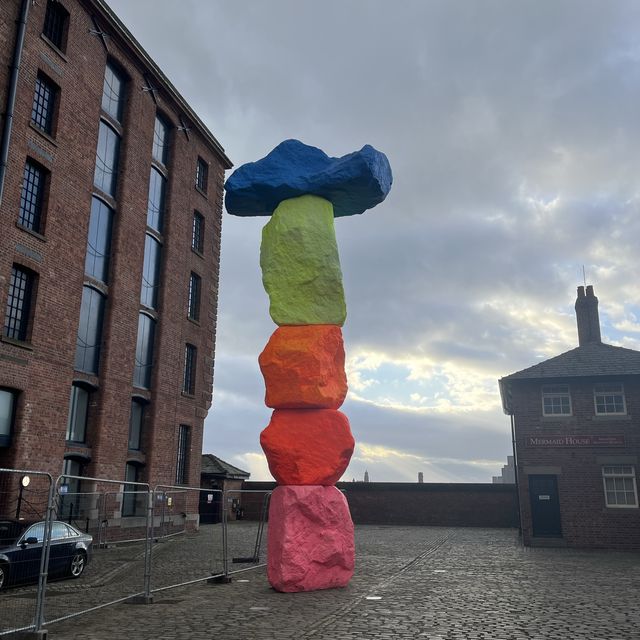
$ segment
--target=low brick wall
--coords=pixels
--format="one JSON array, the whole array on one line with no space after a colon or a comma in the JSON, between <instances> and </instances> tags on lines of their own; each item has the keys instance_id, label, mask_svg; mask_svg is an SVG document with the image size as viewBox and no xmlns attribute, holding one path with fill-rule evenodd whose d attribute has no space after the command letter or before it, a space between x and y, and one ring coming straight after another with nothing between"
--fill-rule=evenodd
<instances>
[{"instance_id":1,"label":"low brick wall","mask_svg":"<svg viewBox=\"0 0 640 640\"><path fill-rule=\"evenodd\" d=\"M518 527L517 499L515 485L507 485L476 483L412 483L347 482L338 484L338 488L345 492L355 524L375 524L484 527ZM265 491L277 486L272 482L244 482L243 489ZM243 494L243 505L252 500L258 494Z\"/></svg>"}]
</instances>

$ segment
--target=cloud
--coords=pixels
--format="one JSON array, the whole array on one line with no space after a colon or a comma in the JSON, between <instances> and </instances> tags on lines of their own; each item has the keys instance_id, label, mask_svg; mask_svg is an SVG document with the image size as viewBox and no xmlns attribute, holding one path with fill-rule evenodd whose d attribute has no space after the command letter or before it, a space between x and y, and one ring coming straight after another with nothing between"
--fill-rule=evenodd
<instances>
[{"instance_id":1,"label":"cloud","mask_svg":"<svg viewBox=\"0 0 640 640\"><path fill-rule=\"evenodd\" d=\"M292 0L261 2L111 0L110 4L198 112L237 164L257 160L283 140L294 136L337 157L371 144L388 154L395 180L387 201L365 215L335 221L349 310L344 332L351 393L344 407L358 441L391 452L368 471L374 480L413 479L419 469L432 479L488 478L497 473L510 449L508 420L501 412L496 379L577 346L573 304L583 267L599 298L603 338L614 344L640 348L640 260L635 239L640 236L640 125L636 105L640 103L640 2L599 3L565 0L511 4L496 0L474 3L412 0L303 3ZM225 459L257 454L258 435L269 419L257 357L273 330L258 264L262 220L224 218L213 408L206 421L205 446ZM361 479L365 461L359 448L349 471ZM264 466L249 457L245 461L264 474Z\"/></svg>"}]
</instances>

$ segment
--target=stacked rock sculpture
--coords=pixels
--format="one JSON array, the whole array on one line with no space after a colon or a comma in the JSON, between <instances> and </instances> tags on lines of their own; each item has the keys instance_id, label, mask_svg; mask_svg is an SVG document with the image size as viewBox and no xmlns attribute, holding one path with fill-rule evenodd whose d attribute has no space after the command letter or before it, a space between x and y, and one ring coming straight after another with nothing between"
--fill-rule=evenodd
<instances>
[{"instance_id":1,"label":"stacked rock sculpture","mask_svg":"<svg viewBox=\"0 0 640 640\"><path fill-rule=\"evenodd\" d=\"M347 468L355 445L347 417L339 411L347 393L342 332L346 310L339 257L334 228L334 217L359 214L383 201L391 188L392 176L387 157L368 145L359 151L340 158L331 158L319 149L288 139L259 161L240 166L225 183L227 212L240 216L271 216L263 230L260 260L263 282L270 300L270 314L277 327L258 360L266 383L266 405L274 410L269 424L259 436L271 472L278 484L271 497L269 513L267 576L271 585L278 591L295 592L346 586L353 574L355 561L353 526L345 496L334 486Z\"/></svg>"}]
</instances>

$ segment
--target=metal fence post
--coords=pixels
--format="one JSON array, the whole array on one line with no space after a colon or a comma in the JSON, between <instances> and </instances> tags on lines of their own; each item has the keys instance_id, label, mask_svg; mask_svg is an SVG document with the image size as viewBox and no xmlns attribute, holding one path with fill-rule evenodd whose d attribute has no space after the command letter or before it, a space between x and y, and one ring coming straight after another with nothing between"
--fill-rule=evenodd
<instances>
[{"instance_id":1,"label":"metal fence post","mask_svg":"<svg viewBox=\"0 0 640 640\"><path fill-rule=\"evenodd\" d=\"M223 570L225 579L228 579L229 572L228 563L228 531L227 492L223 490L222 499L222 530L223 552Z\"/></svg>"},{"instance_id":2,"label":"metal fence post","mask_svg":"<svg viewBox=\"0 0 640 640\"><path fill-rule=\"evenodd\" d=\"M50 484L47 508L47 512L43 536L43 552L41 556L37 595L36 608L34 624L34 630L37 635L41 632L44 621L44 613L48 568L50 552L52 523L54 518L54 499L57 483L53 483L53 478L49 475Z\"/></svg>"},{"instance_id":3,"label":"metal fence post","mask_svg":"<svg viewBox=\"0 0 640 640\"><path fill-rule=\"evenodd\" d=\"M154 503L155 493L149 486L147 496L147 522L145 546L145 563L144 586L144 593L142 601L145 604L151 604L153 601L153 596L151 593L151 568L154 521Z\"/></svg>"}]
</instances>

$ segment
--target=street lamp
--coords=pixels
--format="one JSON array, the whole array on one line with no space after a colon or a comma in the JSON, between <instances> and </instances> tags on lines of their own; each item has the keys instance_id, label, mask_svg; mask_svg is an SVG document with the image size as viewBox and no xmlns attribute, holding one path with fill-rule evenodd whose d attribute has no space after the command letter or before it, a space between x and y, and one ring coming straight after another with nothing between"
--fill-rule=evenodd
<instances>
[{"instance_id":1,"label":"street lamp","mask_svg":"<svg viewBox=\"0 0 640 640\"><path fill-rule=\"evenodd\" d=\"M16 511L16 519L19 519L24 489L29 486L30 482L30 477L27 475L23 475L20 481L20 486L18 499Z\"/></svg>"}]
</instances>

